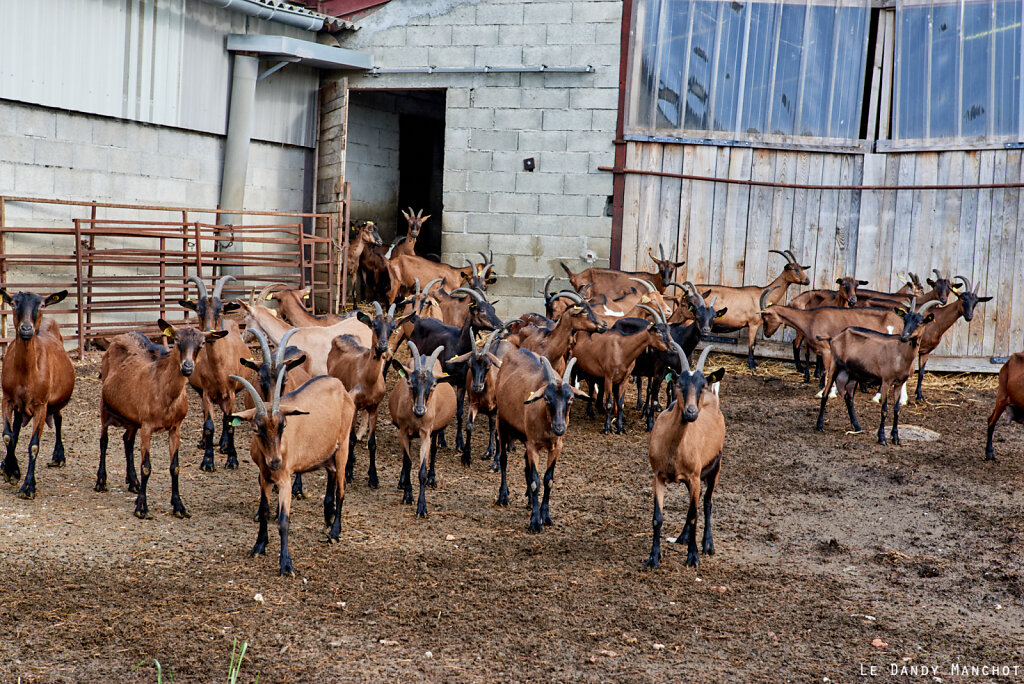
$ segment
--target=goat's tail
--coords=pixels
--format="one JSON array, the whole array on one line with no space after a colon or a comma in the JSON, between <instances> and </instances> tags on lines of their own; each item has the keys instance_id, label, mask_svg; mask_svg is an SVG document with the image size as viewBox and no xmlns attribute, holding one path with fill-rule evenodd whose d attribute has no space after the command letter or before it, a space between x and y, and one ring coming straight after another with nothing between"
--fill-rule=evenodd
<instances>
[{"instance_id":1,"label":"goat's tail","mask_svg":"<svg viewBox=\"0 0 1024 684\"><path fill-rule=\"evenodd\" d=\"M570 279L575 275L568 267L564 262L560 261L559 262L559 263L562 268L567 274Z\"/></svg>"}]
</instances>

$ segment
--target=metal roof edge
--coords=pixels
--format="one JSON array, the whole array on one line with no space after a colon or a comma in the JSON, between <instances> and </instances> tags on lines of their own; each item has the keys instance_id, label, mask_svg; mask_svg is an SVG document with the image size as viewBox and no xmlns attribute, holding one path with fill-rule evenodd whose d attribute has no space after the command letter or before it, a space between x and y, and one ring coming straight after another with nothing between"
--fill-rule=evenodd
<instances>
[{"instance_id":1,"label":"metal roof edge","mask_svg":"<svg viewBox=\"0 0 1024 684\"><path fill-rule=\"evenodd\" d=\"M368 70L373 67L373 58L371 54L344 48L328 46L313 42L284 36L230 34L227 38L227 50L256 53L265 56L276 56L310 66L326 69L349 69Z\"/></svg>"}]
</instances>

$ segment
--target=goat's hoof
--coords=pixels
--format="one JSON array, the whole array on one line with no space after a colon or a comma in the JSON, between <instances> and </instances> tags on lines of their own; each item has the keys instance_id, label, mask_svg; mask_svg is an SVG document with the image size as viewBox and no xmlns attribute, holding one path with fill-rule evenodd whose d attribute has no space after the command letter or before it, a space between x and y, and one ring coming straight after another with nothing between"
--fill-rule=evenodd
<instances>
[{"instance_id":1,"label":"goat's hoof","mask_svg":"<svg viewBox=\"0 0 1024 684\"><path fill-rule=\"evenodd\" d=\"M225 468L232 470L239 468L239 463L236 456L235 458L229 458L225 464Z\"/></svg>"},{"instance_id":2,"label":"goat's hoof","mask_svg":"<svg viewBox=\"0 0 1024 684\"><path fill-rule=\"evenodd\" d=\"M699 555L694 551L688 553L686 561L687 566L695 567L699 565Z\"/></svg>"},{"instance_id":3,"label":"goat's hoof","mask_svg":"<svg viewBox=\"0 0 1024 684\"><path fill-rule=\"evenodd\" d=\"M423 518L427 517L427 509L425 504L421 504L417 506L416 517L419 518Z\"/></svg>"},{"instance_id":4,"label":"goat's hoof","mask_svg":"<svg viewBox=\"0 0 1024 684\"><path fill-rule=\"evenodd\" d=\"M287 576L291 578L295 578L295 572L293 567L289 563L288 567L282 566L280 572L280 576Z\"/></svg>"},{"instance_id":5,"label":"goat's hoof","mask_svg":"<svg viewBox=\"0 0 1024 684\"><path fill-rule=\"evenodd\" d=\"M405 495L407 496L403 496L401 503L407 505L411 505L413 502L411 495Z\"/></svg>"},{"instance_id":6,"label":"goat's hoof","mask_svg":"<svg viewBox=\"0 0 1024 684\"><path fill-rule=\"evenodd\" d=\"M891 439L891 443L895 446L899 446L901 445L900 438L897 436L892 436Z\"/></svg>"},{"instance_id":7,"label":"goat's hoof","mask_svg":"<svg viewBox=\"0 0 1024 684\"><path fill-rule=\"evenodd\" d=\"M997 459L994 454L986 454L985 458L983 459L986 461L990 461L994 462L998 460Z\"/></svg>"},{"instance_id":8,"label":"goat's hoof","mask_svg":"<svg viewBox=\"0 0 1024 684\"><path fill-rule=\"evenodd\" d=\"M27 500L33 500L35 497L35 489L29 490L23 488L19 492L18 496L22 499Z\"/></svg>"},{"instance_id":9,"label":"goat's hoof","mask_svg":"<svg viewBox=\"0 0 1024 684\"><path fill-rule=\"evenodd\" d=\"M340 535L336 535L328 531L327 536L327 543L329 544L340 543Z\"/></svg>"},{"instance_id":10,"label":"goat's hoof","mask_svg":"<svg viewBox=\"0 0 1024 684\"><path fill-rule=\"evenodd\" d=\"M436 489L437 486L436 477L432 476L429 476L426 481L426 486L432 488Z\"/></svg>"},{"instance_id":11,"label":"goat's hoof","mask_svg":"<svg viewBox=\"0 0 1024 684\"><path fill-rule=\"evenodd\" d=\"M128 492L133 493L138 493L140 489L140 485L137 481L133 482L127 484Z\"/></svg>"},{"instance_id":12,"label":"goat's hoof","mask_svg":"<svg viewBox=\"0 0 1024 684\"><path fill-rule=\"evenodd\" d=\"M879 437L877 441L879 445L887 445L888 443L885 437Z\"/></svg>"},{"instance_id":13,"label":"goat's hoof","mask_svg":"<svg viewBox=\"0 0 1024 684\"><path fill-rule=\"evenodd\" d=\"M652 554L643 564L642 569L647 570L657 570L659 567L659 559L656 555Z\"/></svg>"},{"instance_id":14,"label":"goat's hoof","mask_svg":"<svg viewBox=\"0 0 1024 684\"><path fill-rule=\"evenodd\" d=\"M180 519L186 519L191 518L191 515L184 506L184 505L179 503L172 506L174 516Z\"/></svg>"},{"instance_id":15,"label":"goat's hoof","mask_svg":"<svg viewBox=\"0 0 1024 684\"><path fill-rule=\"evenodd\" d=\"M297 490L293 489L292 494L293 498L297 500L304 500L308 498L308 495L301 489Z\"/></svg>"},{"instance_id":16,"label":"goat's hoof","mask_svg":"<svg viewBox=\"0 0 1024 684\"><path fill-rule=\"evenodd\" d=\"M47 468L62 468L66 466L66 461L64 458L56 459L56 458L47 463Z\"/></svg>"},{"instance_id":17,"label":"goat's hoof","mask_svg":"<svg viewBox=\"0 0 1024 684\"><path fill-rule=\"evenodd\" d=\"M500 464L496 462L492 462L490 466L489 467L489 472L496 473L500 472Z\"/></svg>"},{"instance_id":18,"label":"goat's hoof","mask_svg":"<svg viewBox=\"0 0 1024 684\"><path fill-rule=\"evenodd\" d=\"M507 507L510 505L507 493L500 493L496 502L496 505L503 507Z\"/></svg>"},{"instance_id":19,"label":"goat's hoof","mask_svg":"<svg viewBox=\"0 0 1024 684\"><path fill-rule=\"evenodd\" d=\"M702 545L702 553L706 555L714 555L715 553L714 547L712 543L706 543Z\"/></svg>"},{"instance_id":20,"label":"goat's hoof","mask_svg":"<svg viewBox=\"0 0 1024 684\"><path fill-rule=\"evenodd\" d=\"M107 492L108 488L105 480L97 480L94 486L94 491L99 492Z\"/></svg>"},{"instance_id":21,"label":"goat's hoof","mask_svg":"<svg viewBox=\"0 0 1024 684\"><path fill-rule=\"evenodd\" d=\"M250 553L250 557L261 556L266 556L266 543L257 543L253 548Z\"/></svg>"},{"instance_id":22,"label":"goat's hoof","mask_svg":"<svg viewBox=\"0 0 1024 684\"><path fill-rule=\"evenodd\" d=\"M534 533L538 534L543 532L543 525L541 521L532 519L529 526L528 529L529 533Z\"/></svg>"},{"instance_id":23,"label":"goat's hoof","mask_svg":"<svg viewBox=\"0 0 1024 684\"><path fill-rule=\"evenodd\" d=\"M461 459L461 464L465 467L470 467L472 463L472 461L471 457L463 456Z\"/></svg>"},{"instance_id":24,"label":"goat's hoof","mask_svg":"<svg viewBox=\"0 0 1024 684\"><path fill-rule=\"evenodd\" d=\"M544 526L553 526L553 522L550 516L546 515L543 518L543 522Z\"/></svg>"},{"instance_id":25,"label":"goat's hoof","mask_svg":"<svg viewBox=\"0 0 1024 684\"><path fill-rule=\"evenodd\" d=\"M4 477L5 481L9 484L17 484L20 480L20 471L16 471L9 473L4 471Z\"/></svg>"},{"instance_id":26,"label":"goat's hoof","mask_svg":"<svg viewBox=\"0 0 1024 684\"><path fill-rule=\"evenodd\" d=\"M204 461L201 463L200 468L203 472L216 472L216 466L212 462L208 463Z\"/></svg>"},{"instance_id":27,"label":"goat's hoof","mask_svg":"<svg viewBox=\"0 0 1024 684\"><path fill-rule=\"evenodd\" d=\"M379 482L378 478L375 474L368 477L368 487L372 489L377 489L379 486Z\"/></svg>"},{"instance_id":28,"label":"goat's hoof","mask_svg":"<svg viewBox=\"0 0 1024 684\"><path fill-rule=\"evenodd\" d=\"M139 518L144 520L153 519L152 514L146 509L139 509L137 508L134 512L135 517Z\"/></svg>"}]
</instances>

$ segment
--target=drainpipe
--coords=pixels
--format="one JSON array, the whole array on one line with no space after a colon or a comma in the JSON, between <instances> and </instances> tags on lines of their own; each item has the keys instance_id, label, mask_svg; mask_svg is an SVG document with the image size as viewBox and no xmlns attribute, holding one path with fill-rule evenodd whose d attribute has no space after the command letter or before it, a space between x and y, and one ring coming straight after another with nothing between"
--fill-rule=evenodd
<instances>
[{"instance_id":1,"label":"drainpipe","mask_svg":"<svg viewBox=\"0 0 1024 684\"><path fill-rule=\"evenodd\" d=\"M221 209L244 210L244 200L249 148L253 130L255 92L258 75L259 57L250 53L234 52L233 57L233 72L224 156L224 162L219 205ZM232 226L237 219L237 215L222 214L218 216L218 225ZM239 247L230 243L217 242L220 251L234 251ZM237 267L223 267L221 275L241 272Z\"/></svg>"}]
</instances>

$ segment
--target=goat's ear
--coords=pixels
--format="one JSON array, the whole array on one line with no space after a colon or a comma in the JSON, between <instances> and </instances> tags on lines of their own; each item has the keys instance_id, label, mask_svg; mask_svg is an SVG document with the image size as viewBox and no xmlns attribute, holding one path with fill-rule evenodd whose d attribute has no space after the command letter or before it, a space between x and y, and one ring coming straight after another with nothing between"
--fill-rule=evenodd
<instances>
[{"instance_id":1,"label":"goat's ear","mask_svg":"<svg viewBox=\"0 0 1024 684\"><path fill-rule=\"evenodd\" d=\"M978 303L986 302L991 300L994 298L991 296L986 296L984 297L979 297L977 301L978 301Z\"/></svg>"},{"instance_id":2,"label":"goat's ear","mask_svg":"<svg viewBox=\"0 0 1024 684\"><path fill-rule=\"evenodd\" d=\"M239 426L244 422L251 420L256 414L257 410L255 407L250 409L245 410L232 414L229 420L229 424L235 427Z\"/></svg>"},{"instance_id":3,"label":"goat's ear","mask_svg":"<svg viewBox=\"0 0 1024 684\"><path fill-rule=\"evenodd\" d=\"M492 285L497 282L497 278L494 274L489 274L488 277L485 282L489 285Z\"/></svg>"},{"instance_id":4,"label":"goat's ear","mask_svg":"<svg viewBox=\"0 0 1024 684\"><path fill-rule=\"evenodd\" d=\"M545 388L541 388L530 393L530 394L524 402L524 404L530 404L534 402L543 397Z\"/></svg>"},{"instance_id":5,"label":"goat's ear","mask_svg":"<svg viewBox=\"0 0 1024 684\"><path fill-rule=\"evenodd\" d=\"M715 314L715 318L720 318L724 316L728 310L727 306L724 308L716 311Z\"/></svg>"},{"instance_id":6,"label":"goat's ear","mask_svg":"<svg viewBox=\"0 0 1024 684\"><path fill-rule=\"evenodd\" d=\"M934 282L931 278L927 278L926 281L926 282L929 286L934 287L935 285L935 280Z\"/></svg>"},{"instance_id":7,"label":"goat's ear","mask_svg":"<svg viewBox=\"0 0 1024 684\"><path fill-rule=\"evenodd\" d=\"M309 415L309 412L300 409L292 405L284 404L280 406L281 415L285 416L302 415Z\"/></svg>"},{"instance_id":8,"label":"goat's ear","mask_svg":"<svg viewBox=\"0 0 1024 684\"><path fill-rule=\"evenodd\" d=\"M461 276L462 280L469 280L472 278L472 274L468 274L462 271Z\"/></svg>"},{"instance_id":9,"label":"goat's ear","mask_svg":"<svg viewBox=\"0 0 1024 684\"><path fill-rule=\"evenodd\" d=\"M449 359L449 363L462 363L469 360L473 356L473 352L471 351Z\"/></svg>"},{"instance_id":10,"label":"goat's ear","mask_svg":"<svg viewBox=\"0 0 1024 684\"><path fill-rule=\"evenodd\" d=\"M716 370L710 374L705 376L706 377L706 381L710 384L716 383L721 381L725 373L725 367Z\"/></svg>"},{"instance_id":11,"label":"goat's ear","mask_svg":"<svg viewBox=\"0 0 1024 684\"><path fill-rule=\"evenodd\" d=\"M223 304L223 313L229 313L241 309L241 304L237 300L233 300Z\"/></svg>"},{"instance_id":12,"label":"goat's ear","mask_svg":"<svg viewBox=\"0 0 1024 684\"><path fill-rule=\"evenodd\" d=\"M488 352L487 356L491 362L495 367L500 368L502 363L501 359L496 356L492 353Z\"/></svg>"},{"instance_id":13,"label":"goat's ear","mask_svg":"<svg viewBox=\"0 0 1024 684\"><path fill-rule=\"evenodd\" d=\"M389 362L394 369L398 372L399 376L403 378L410 374L410 371L400 362L396 359L392 358Z\"/></svg>"},{"instance_id":14,"label":"goat's ear","mask_svg":"<svg viewBox=\"0 0 1024 684\"><path fill-rule=\"evenodd\" d=\"M197 303L193 301L186 299L180 299L178 302L181 307L194 311L197 311Z\"/></svg>"},{"instance_id":15,"label":"goat's ear","mask_svg":"<svg viewBox=\"0 0 1024 684\"><path fill-rule=\"evenodd\" d=\"M869 281L865 280L859 280L858 283L860 285L868 285L869 283Z\"/></svg>"},{"instance_id":16,"label":"goat's ear","mask_svg":"<svg viewBox=\"0 0 1024 684\"><path fill-rule=\"evenodd\" d=\"M423 223L432 216L430 215L425 215L427 216L423 216L420 220L421 223Z\"/></svg>"},{"instance_id":17,"label":"goat's ear","mask_svg":"<svg viewBox=\"0 0 1024 684\"><path fill-rule=\"evenodd\" d=\"M162 334L167 337L173 338L175 334L175 330L173 326L162 318L157 322Z\"/></svg>"},{"instance_id":18,"label":"goat's ear","mask_svg":"<svg viewBox=\"0 0 1024 684\"><path fill-rule=\"evenodd\" d=\"M905 318L908 314L907 310L900 307L896 307L894 310L895 313L902 318Z\"/></svg>"},{"instance_id":19,"label":"goat's ear","mask_svg":"<svg viewBox=\"0 0 1024 684\"><path fill-rule=\"evenodd\" d=\"M935 320L934 314L930 313L923 319L922 324L924 324L929 323Z\"/></svg>"},{"instance_id":20,"label":"goat's ear","mask_svg":"<svg viewBox=\"0 0 1024 684\"><path fill-rule=\"evenodd\" d=\"M290 358L285 361L285 366L289 371L305 363L307 356L304 352L298 356Z\"/></svg>"},{"instance_id":21,"label":"goat's ear","mask_svg":"<svg viewBox=\"0 0 1024 684\"><path fill-rule=\"evenodd\" d=\"M356 312L356 318L362 323L366 325L372 325L372 320L369 315L360 310Z\"/></svg>"},{"instance_id":22,"label":"goat's ear","mask_svg":"<svg viewBox=\"0 0 1024 684\"><path fill-rule=\"evenodd\" d=\"M13 304L13 299L7 291L6 288L0 288L0 297L4 303L9 304Z\"/></svg>"},{"instance_id":23,"label":"goat's ear","mask_svg":"<svg viewBox=\"0 0 1024 684\"><path fill-rule=\"evenodd\" d=\"M50 306L59 302L66 298L68 294L68 290L63 290L58 292L57 292L50 295L45 299L42 306L45 307Z\"/></svg>"},{"instance_id":24,"label":"goat's ear","mask_svg":"<svg viewBox=\"0 0 1024 684\"><path fill-rule=\"evenodd\" d=\"M837 278L835 282L836 282L836 284L842 285L843 283L843 279L841 278Z\"/></svg>"},{"instance_id":25,"label":"goat's ear","mask_svg":"<svg viewBox=\"0 0 1024 684\"><path fill-rule=\"evenodd\" d=\"M696 311L696 308L694 304L692 303L690 303L688 307L689 311L693 313L697 312Z\"/></svg>"},{"instance_id":26,"label":"goat's ear","mask_svg":"<svg viewBox=\"0 0 1024 684\"><path fill-rule=\"evenodd\" d=\"M395 321L395 326L400 326L412 319L417 315L413 312L405 315Z\"/></svg>"},{"instance_id":27,"label":"goat's ear","mask_svg":"<svg viewBox=\"0 0 1024 684\"><path fill-rule=\"evenodd\" d=\"M238 361L244 366L258 372L260 368L260 364L256 363L253 359L241 357Z\"/></svg>"},{"instance_id":28,"label":"goat's ear","mask_svg":"<svg viewBox=\"0 0 1024 684\"><path fill-rule=\"evenodd\" d=\"M230 332L226 330L219 330L221 331L216 331L204 333L204 337L207 342L212 342L220 339L226 337Z\"/></svg>"},{"instance_id":29,"label":"goat's ear","mask_svg":"<svg viewBox=\"0 0 1024 684\"><path fill-rule=\"evenodd\" d=\"M587 393L572 385L572 392L577 396L588 400L591 396Z\"/></svg>"}]
</instances>

